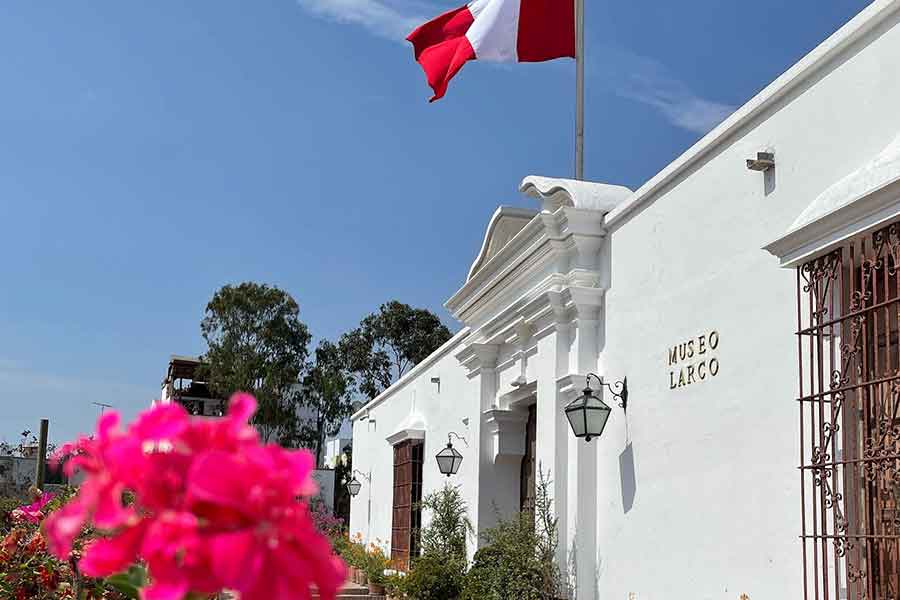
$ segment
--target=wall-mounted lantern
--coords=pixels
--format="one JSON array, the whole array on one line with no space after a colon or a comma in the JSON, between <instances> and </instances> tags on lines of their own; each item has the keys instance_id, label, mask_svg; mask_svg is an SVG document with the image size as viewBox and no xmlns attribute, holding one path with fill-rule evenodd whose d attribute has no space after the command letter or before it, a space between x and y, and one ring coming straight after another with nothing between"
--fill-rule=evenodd
<instances>
[{"instance_id":1,"label":"wall-mounted lantern","mask_svg":"<svg viewBox=\"0 0 900 600\"><path fill-rule=\"evenodd\" d=\"M598 397L594 395L594 391L589 384L590 378L594 377L600 383L600 387L606 387L617 401L622 410L627 412L627 401L628 397L627 378L612 385L606 383L598 376L592 373L586 377L586 386L581 396L570 403L565 409L565 413L575 436L589 442L595 437L599 437L604 429L612 409Z\"/></svg>"},{"instance_id":2,"label":"wall-mounted lantern","mask_svg":"<svg viewBox=\"0 0 900 600\"><path fill-rule=\"evenodd\" d=\"M360 482L356 477L357 473L358 474L371 484L371 478L365 474L355 469L354 469L352 478L347 484L347 488L352 498L353 497L357 496L362 486Z\"/></svg>"},{"instance_id":3,"label":"wall-mounted lantern","mask_svg":"<svg viewBox=\"0 0 900 600\"><path fill-rule=\"evenodd\" d=\"M457 473L462 461L462 455L452 446L452 437L454 436L461 441L468 447L466 440L454 432L448 433L448 441L447 446L436 455L436 458L440 472L448 477Z\"/></svg>"}]
</instances>

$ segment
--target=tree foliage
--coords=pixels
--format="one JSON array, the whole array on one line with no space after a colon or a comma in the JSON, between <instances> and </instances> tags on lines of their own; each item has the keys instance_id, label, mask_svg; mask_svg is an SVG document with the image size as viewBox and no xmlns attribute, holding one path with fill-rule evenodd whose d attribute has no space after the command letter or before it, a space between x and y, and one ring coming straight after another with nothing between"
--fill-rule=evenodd
<instances>
[{"instance_id":1,"label":"tree foliage","mask_svg":"<svg viewBox=\"0 0 900 600\"><path fill-rule=\"evenodd\" d=\"M322 456L326 439L338 433L344 421L352 412L351 383L350 376L345 370L341 353L336 345L324 339L316 348L314 361L304 375L298 397L300 405L309 408L310 418L300 426L298 441L305 447L314 451L317 465L321 465Z\"/></svg>"},{"instance_id":2,"label":"tree foliage","mask_svg":"<svg viewBox=\"0 0 900 600\"><path fill-rule=\"evenodd\" d=\"M253 420L265 441L281 441L285 435L297 430L296 398L291 392L294 385L298 383L307 358L310 335L306 326L299 318L299 306L289 294L275 287L249 282L235 286L227 285L218 290L208 304L201 325L201 332L209 348L204 357L208 382L213 392L222 397L227 397L237 391L246 391L256 396L260 407Z\"/></svg>"},{"instance_id":3,"label":"tree foliage","mask_svg":"<svg viewBox=\"0 0 900 600\"><path fill-rule=\"evenodd\" d=\"M353 375L357 390L372 399L451 338L451 333L435 314L425 309L418 309L395 300L382 305L377 313L371 314L363 319L358 327L344 334L339 341L339 348L348 369Z\"/></svg>"}]
</instances>

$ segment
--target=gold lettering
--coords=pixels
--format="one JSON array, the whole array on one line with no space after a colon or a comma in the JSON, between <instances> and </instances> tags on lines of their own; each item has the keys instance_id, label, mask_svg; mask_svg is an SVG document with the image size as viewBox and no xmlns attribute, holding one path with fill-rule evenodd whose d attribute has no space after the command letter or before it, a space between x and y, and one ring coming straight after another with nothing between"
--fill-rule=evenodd
<instances>
[{"instance_id":1,"label":"gold lettering","mask_svg":"<svg viewBox=\"0 0 900 600\"><path fill-rule=\"evenodd\" d=\"M720 369L720 363L715 351L719 348L720 336L719 330L711 330L706 334L702 334L667 348L668 360L668 366L673 367L680 365L678 369L671 368L669 373L669 389L672 390L694 384L718 376ZM707 353L714 356L707 357ZM685 364L692 361L694 364ZM676 378L676 369L679 373ZM696 357L697 361L693 361Z\"/></svg>"}]
</instances>

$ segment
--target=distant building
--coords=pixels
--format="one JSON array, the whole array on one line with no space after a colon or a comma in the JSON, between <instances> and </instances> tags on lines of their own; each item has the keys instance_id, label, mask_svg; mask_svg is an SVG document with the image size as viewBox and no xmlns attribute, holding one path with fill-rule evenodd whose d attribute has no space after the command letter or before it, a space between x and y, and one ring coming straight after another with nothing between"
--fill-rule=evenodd
<instances>
[{"instance_id":1,"label":"distant building","mask_svg":"<svg viewBox=\"0 0 900 600\"><path fill-rule=\"evenodd\" d=\"M175 402L181 404L190 414L198 416L216 417L225 415L226 405L226 400L213 395L207 383L198 372L203 363L198 357L171 355L165 377L162 383L160 402L164 404Z\"/></svg>"},{"instance_id":2,"label":"distant building","mask_svg":"<svg viewBox=\"0 0 900 600\"><path fill-rule=\"evenodd\" d=\"M335 469L342 454L344 449L352 443L352 437L336 437L326 441L325 448L323 455L323 461L326 468Z\"/></svg>"},{"instance_id":3,"label":"distant building","mask_svg":"<svg viewBox=\"0 0 900 600\"><path fill-rule=\"evenodd\" d=\"M174 403L181 404L192 415L200 417L223 417L227 410L227 399L215 396L202 374L203 361L198 357L171 355L161 387L161 394L158 402L163 404ZM313 475L320 489L319 496L330 508L334 506L335 493L334 474L332 470L318 468ZM326 466L332 449L336 458L352 440L348 438L328 440L323 456ZM308 407L298 407L299 419L306 421L314 418L313 412ZM299 386L293 386L291 393L297 392Z\"/></svg>"},{"instance_id":4,"label":"distant building","mask_svg":"<svg viewBox=\"0 0 900 600\"><path fill-rule=\"evenodd\" d=\"M28 489L34 484L37 464L37 449L23 456L17 455L0 455L0 497L24 497ZM79 473L75 474L71 480L65 476L61 467L54 468L48 463L46 469L44 489L52 489L56 486L64 485L69 482L77 486L82 480Z\"/></svg>"}]
</instances>

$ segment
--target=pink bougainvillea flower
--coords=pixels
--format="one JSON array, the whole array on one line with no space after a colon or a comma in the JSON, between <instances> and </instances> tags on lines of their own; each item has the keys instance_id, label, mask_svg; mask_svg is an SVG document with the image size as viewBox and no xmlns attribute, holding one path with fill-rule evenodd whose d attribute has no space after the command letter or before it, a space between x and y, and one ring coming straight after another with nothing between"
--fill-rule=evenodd
<instances>
[{"instance_id":1,"label":"pink bougainvillea flower","mask_svg":"<svg viewBox=\"0 0 900 600\"><path fill-rule=\"evenodd\" d=\"M143 540L147 522L141 521L137 525L123 529L119 535L107 538L99 538L92 540L85 545L79 565L80 571L90 577L101 577L126 570L137 559Z\"/></svg>"},{"instance_id":2,"label":"pink bougainvillea flower","mask_svg":"<svg viewBox=\"0 0 900 600\"><path fill-rule=\"evenodd\" d=\"M210 595L227 588L240 591L242 600L278 600L308 596L313 585L323 599L333 598L345 577L345 568L316 527L305 502L299 499L315 492L312 454L260 443L257 432L247 421L256 410L256 399L246 394L233 395L226 417L218 419L194 419L180 405L158 405L143 414L122 433L115 413L106 413L98 423L97 435L65 446L67 473L79 469L86 477L76 497L44 521L48 546L58 557L67 557L82 526L91 524L105 533L85 547L79 567L85 574L100 578L123 570L139 558L147 564L151 583L142 593L143 600L180 600L190 593Z\"/></svg>"},{"instance_id":3,"label":"pink bougainvillea flower","mask_svg":"<svg viewBox=\"0 0 900 600\"><path fill-rule=\"evenodd\" d=\"M27 522L35 524L40 522L44 517L43 509L55 496L53 493L45 492L34 502L28 505L19 507L11 512L11 516L14 521L23 522Z\"/></svg>"}]
</instances>

